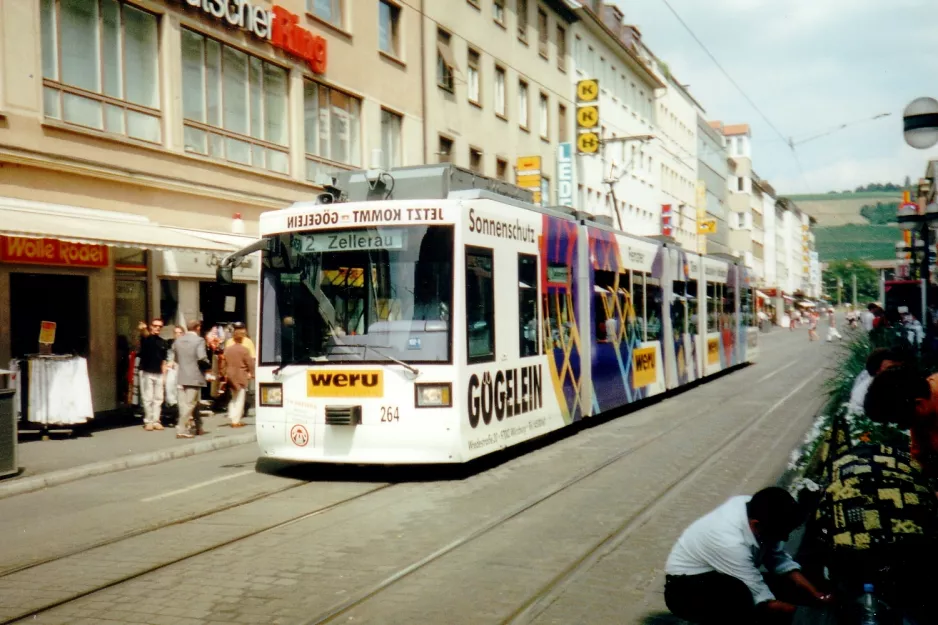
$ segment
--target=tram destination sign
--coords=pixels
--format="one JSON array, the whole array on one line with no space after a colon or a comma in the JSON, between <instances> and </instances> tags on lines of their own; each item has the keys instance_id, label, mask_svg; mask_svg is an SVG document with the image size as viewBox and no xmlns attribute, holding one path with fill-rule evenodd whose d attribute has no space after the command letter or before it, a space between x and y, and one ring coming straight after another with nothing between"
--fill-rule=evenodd
<instances>
[{"instance_id":1,"label":"tram destination sign","mask_svg":"<svg viewBox=\"0 0 938 625\"><path fill-rule=\"evenodd\" d=\"M300 244L300 250L305 253L312 253L342 251L389 250L399 250L405 247L405 232L399 228L394 230L385 230L343 231L325 232L298 237Z\"/></svg>"}]
</instances>

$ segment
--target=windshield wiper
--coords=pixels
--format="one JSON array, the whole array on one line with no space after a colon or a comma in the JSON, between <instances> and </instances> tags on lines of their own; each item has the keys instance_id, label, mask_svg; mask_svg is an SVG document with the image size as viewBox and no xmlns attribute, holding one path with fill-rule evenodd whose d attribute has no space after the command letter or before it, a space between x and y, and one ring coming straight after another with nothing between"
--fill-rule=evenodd
<instances>
[{"instance_id":1,"label":"windshield wiper","mask_svg":"<svg viewBox=\"0 0 938 625\"><path fill-rule=\"evenodd\" d=\"M311 362L311 358L308 353L290 362L283 363L278 367L271 372L275 375L278 375L282 370L288 367L300 364L307 363Z\"/></svg>"},{"instance_id":2,"label":"windshield wiper","mask_svg":"<svg viewBox=\"0 0 938 625\"><path fill-rule=\"evenodd\" d=\"M390 349L392 346L380 346L358 343L344 343L340 344L336 344L336 347L359 347L363 348L363 357L364 359L364 354L369 348L380 356L389 361L399 365L407 369L416 376L419 375L419 370L411 365L401 360L397 359L382 352L378 349Z\"/></svg>"}]
</instances>

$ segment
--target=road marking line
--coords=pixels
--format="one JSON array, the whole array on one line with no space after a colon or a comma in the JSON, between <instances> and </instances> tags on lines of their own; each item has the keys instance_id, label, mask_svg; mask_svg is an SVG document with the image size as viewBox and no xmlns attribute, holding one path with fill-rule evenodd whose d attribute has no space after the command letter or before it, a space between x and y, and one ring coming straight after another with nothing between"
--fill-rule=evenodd
<instances>
[{"instance_id":1,"label":"road marking line","mask_svg":"<svg viewBox=\"0 0 938 625\"><path fill-rule=\"evenodd\" d=\"M183 488L140 500L143 503L155 501L191 491L200 488L232 479L257 472L253 469L250 469L199 483Z\"/></svg>"},{"instance_id":2,"label":"road marking line","mask_svg":"<svg viewBox=\"0 0 938 625\"><path fill-rule=\"evenodd\" d=\"M767 374L759 379L757 383L761 383L776 375L782 371L797 364L798 361L794 361L781 368Z\"/></svg>"}]
</instances>

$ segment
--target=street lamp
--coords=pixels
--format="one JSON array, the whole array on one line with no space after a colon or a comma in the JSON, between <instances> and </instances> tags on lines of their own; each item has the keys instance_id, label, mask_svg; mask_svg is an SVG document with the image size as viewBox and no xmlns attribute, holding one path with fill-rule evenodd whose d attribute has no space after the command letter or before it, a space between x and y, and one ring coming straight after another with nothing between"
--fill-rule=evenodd
<instances>
[{"instance_id":1,"label":"street lamp","mask_svg":"<svg viewBox=\"0 0 938 625\"><path fill-rule=\"evenodd\" d=\"M906 108L903 115L904 127L904 136L907 144L916 149L926 149L938 144L938 100L928 97L921 97L910 103Z\"/></svg>"}]
</instances>

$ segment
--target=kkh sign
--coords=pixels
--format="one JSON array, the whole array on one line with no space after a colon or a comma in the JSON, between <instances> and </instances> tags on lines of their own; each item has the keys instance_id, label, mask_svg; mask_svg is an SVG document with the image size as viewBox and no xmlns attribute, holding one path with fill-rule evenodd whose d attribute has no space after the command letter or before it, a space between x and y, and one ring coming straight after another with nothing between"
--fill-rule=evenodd
<instances>
[{"instance_id":1,"label":"kkh sign","mask_svg":"<svg viewBox=\"0 0 938 625\"><path fill-rule=\"evenodd\" d=\"M299 17L279 6L275 6L270 10L255 6L247 0L182 0L188 6L199 9L203 12L232 26L249 31L256 37L269 42L274 46L306 61L314 73L324 74L326 70L327 56L327 44L324 38L317 36L298 26Z\"/></svg>"}]
</instances>

